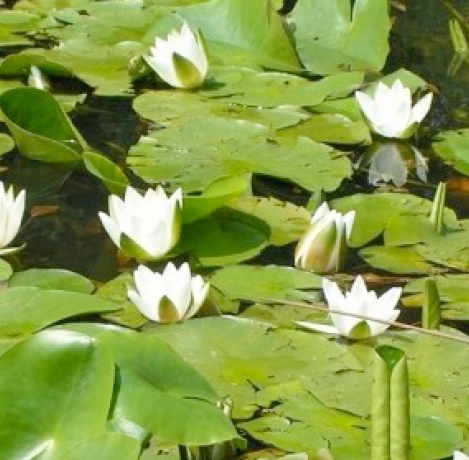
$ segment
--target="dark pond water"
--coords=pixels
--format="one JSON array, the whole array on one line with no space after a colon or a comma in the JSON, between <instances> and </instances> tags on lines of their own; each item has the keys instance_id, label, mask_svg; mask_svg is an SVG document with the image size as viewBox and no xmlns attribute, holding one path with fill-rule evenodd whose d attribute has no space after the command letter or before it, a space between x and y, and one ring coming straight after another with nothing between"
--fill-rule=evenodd
<instances>
[{"instance_id":1,"label":"dark pond water","mask_svg":"<svg viewBox=\"0 0 469 460\"><path fill-rule=\"evenodd\" d=\"M22 173L17 182L27 183L29 175L45 177L30 195L31 204L60 206L56 214L35 219L26 226L23 237L28 243L26 250L21 254L21 262L26 267L61 267L77 271L97 280L109 279L117 271L113 261L114 247L102 230L96 214L107 207L107 193L99 183L85 173L76 172L72 175L51 173L49 166L28 163L22 159L14 159L22 163L20 168L14 168ZM463 63L455 74L449 75L448 70L453 53L448 31L448 20L452 17L451 8L455 8L464 15L469 12L466 1L445 2L438 0L414 0L407 2L405 13L393 8L396 21L391 39L392 50L385 70L386 74L403 66L420 75L436 88L437 96L420 140L421 148L425 150L429 138L439 130L469 125L469 66ZM127 150L145 132L146 126L132 110L130 99L89 97L72 115L73 121L91 146L107 154L118 164L122 164ZM302 201L291 189L274 182L259 181L257 194L274 194L284 199ZM461 216L469 216L469 196L456 190L449 194L450 204L457 208ZM262 258L263 262L292 263L291 248L270 250ZM433 159L430 165L430 182L434 183L455 174ZM424 187L415 191L432 196L433 187Z\"/></svg>"}]
</instances>

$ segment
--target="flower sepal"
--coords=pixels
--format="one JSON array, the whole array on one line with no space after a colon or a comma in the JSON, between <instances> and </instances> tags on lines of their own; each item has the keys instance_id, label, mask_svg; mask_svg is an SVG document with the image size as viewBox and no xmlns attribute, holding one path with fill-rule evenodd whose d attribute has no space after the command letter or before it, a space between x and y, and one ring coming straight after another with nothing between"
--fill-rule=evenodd
<instances>
[{"instance_id":1,"label":"flower sepal","mask_svg":"<svg viewBox=\"0 0 469 460\"><path fill-rule=\"evenodd\" d=\"M0 257L11 255L13 255L21 251L25 248L27 244L25 243L20 246L16 247L11 247L0 249Z\"/></svg>"}]
</instances>

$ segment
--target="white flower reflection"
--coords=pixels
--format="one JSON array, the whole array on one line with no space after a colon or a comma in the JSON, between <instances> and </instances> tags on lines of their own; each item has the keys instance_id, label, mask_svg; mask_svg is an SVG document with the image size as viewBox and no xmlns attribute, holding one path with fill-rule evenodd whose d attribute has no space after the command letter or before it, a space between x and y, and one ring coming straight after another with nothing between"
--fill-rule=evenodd
<instances>
[{"instance_id":1,"label":"white flower reflection","mask_svg":"<svg viewBox=\"0 0 469 460\"><path fill-rule=\"evenodd\" d=\"M386 142L382 143L374 143L360 159L354 167L368 170L368 180L369 184L376 186L382 183L387 183L392 182L395 186L400 187L404 185L408 179L409 173L413 173L421 182L426 182L428 169L427 160L415 146L406 143L392 142Z\"/></svg>"}]
</instances>

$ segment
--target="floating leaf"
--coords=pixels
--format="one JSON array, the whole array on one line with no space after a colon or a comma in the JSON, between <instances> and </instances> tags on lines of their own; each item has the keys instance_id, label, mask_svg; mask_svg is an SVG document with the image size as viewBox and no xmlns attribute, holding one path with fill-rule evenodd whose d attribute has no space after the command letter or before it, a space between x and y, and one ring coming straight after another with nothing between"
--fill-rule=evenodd
<instances>
[{"instance_id":1,"label":"floating leaf","mask_svg":"<svg viewBox=\"0 0 469 460\"><path fill-rule=\"evenodd\" d=\"M273 107L285 105L302 106L314 106L322 102L327 98L342 97L350 93L362 84L364 76L362 72L349 72L327 77L315 82L290 74L275 72L259 72L246 69L234 68L227 68L218 70L215 76L217 84L203 92L205 96L219 101L258 107Z\"/></svg>"},{"instance_id":2,"label":"floating leaf","mask_svg":"<svg viewBox=\"0 0 469 460\"><path fill-rule=\"evenodd\" d=\"M291 40L284 26L280 17L269 0L256 0L247 2L243 0L214 0L197 5L190 6L178 12L193 26L198 27L202 32L205 38L209 41L226 43L237 47L264 66L282 70L300 70L300 64Z\"/></svg>"},{"instance_id":3,"label":"floating leaf","mask_svg":"<svg viewBox=\"0 0 469 460\"><path fill-rule=\"evenodd\" d=\"M275 177L294 182L311 191L323 189L328 191L337 188L342 180L351 175L351 164L348 158L324 144L320 144L306 138L299 138L295 140L280 139L276 140L271 138L267 128L261 125L249 122L212 117L176 121L166 129L155 131L148 136L142 137L139 143L130 150L127 162L132 170L149 183L169 182L172 188L183 187L186 192L201 191L221 177L239 176L250 173L256 173Z\"/></svg>"},{"instance_id":4,"label":"floating leaf","mask_svg":"<svg viewBox=\"0 0 469 460\"><path fill-rule=\"evenodd\" d=\"M439 133L432 145L432 147L436 153L445 163L450 165L455 169L465 175L469 175L469 159L467 156L467 152L469 148L469 129L459 129L461 130L445 131Z\"/></svg>"},{"instance_id":5,"label":"floating leaf","mask_svg":"<svg viewBox=\"0 0 469 460\"><path fill-rule=\"evenodd\" d=\"M272 198L250 197L241 197L229 204L229 206L245 213L254 215L263 220L269 225L271 230L270 243L274 245L280 246L288 244L299 239L309 226L311 217L310 213L305 208L298 206Z\"/></svg>"},{"instance_id":6,"label":"floating leaf","mask_svg":"<svg viewBox=\"0 0 469 460\"><path fill-rule=\"evenodd\" d=\"M124 424L129 423L138 424L167 442L185 445L206 445L231 439L237 436L236 432L230 421L216 405L218 396L206 381L165 343L148 336L125 332L105 332L97 337L111 348L119 370L120 386L113 412L114 420Z\"/></svg>"},{"instance_id":7,"label":"floating leaf","mask_svg":"<svg viewBox=\"0 0 469 460\"><path fill-rule=\"evenodd\" d=\"M298 52L302 61L309 70L317 74L331 74L348 69L357 70L379 71L384 65L389 50L388 39L391 24L388 12L389 6L387 0L358 0L354 2L347 0L299 0L292 12L291 17L295 24L294 35L296 40Z\"/></svg>"},{"instance_id":8,"label":"floating leaf","mask_svg":"<svg viewBox=\"0 0 469 460\"><path fill-rule=\"evenodd\" d=\"M50 290L57 290L73 292L84 294L91 294L94 290L94 285L89 279L77 273L62 269L29 269L22 271L16 272L10 279L8 284L10 288L15 287L33 287Z\"/></svg>"},{"instance_id":9,"label":"floating leaf","mask_svg":"<svg viewBox=\"0 0 469 460\"><path fill-rule=\"evenodd\" d=\"M0 311L0 335L9 337L22 336L32 333L63 319L80 315L116 310L118 306L110 302L94 296L68 291L46 290L30 287L13 287L0 292L0 300L2 307Z\"/></svg>"},{"instance_id":10,"label":"floating leaf","mask_svg":"<svg viewBox=\"0 0 469 460\"><path fill-rule=\"evenodd\" d=\"M236 265L220 269L213 273L210 279L211 284L222 292L231 299L252 300L257 301L278 299L279 300L305 297L303 291L309 291L321 288L321 277L312 273L295 269L290 267L270 266L240 265Z\"/></svg>"},{"instance_id":11,"label":"floating leaf","mask_svg":"<svg viewBox=\"0 0 469 460\"><path fill-rule=\"evenodd\" d=\"M3 113L6 123L14 138L18 148L22 154L29 158L46 162L61 163L74 163L80 160L80 155L84 148L85 143L57 102L49 93L38 89L23 87L9 90L0 95L0 108Z\"/></svg>"},{"instance_id":12,"label":"floating leaf","mask_svg":"<svg viewBox=\"0 0 469 460\"><path fill-rule=\"evenodd\" d=\"M270 234L269 228L261 219L227 208L223 208L206 218L198 220L191 224L184 226L180 246L176 247L176 251L191 251L201 265L207 267L224 265L242 262L258 255L267 244Z\"/></svg>"},{"instance_id":13,"label":"floating leaf","mask_svg":"<svg viewBox=\"0 0 469 460\"><path fill-rule=\"evenodd\" d=\"M0 404L2 408L2 416L0 420L0 458L31 458L41 456L48 456L55 458L70 458L63 455L72 447L81 447L82 458L87 458L85 440L94 439L101 435L105 438L108 412L111 401L114 376L114 365L109 351L90 338L81 334L65 331L45 331L20 343L1 356L0 361L0 370L3 377L0 382ZM117 435L108 433L111 438Z\"/></svg>"},{"instance_id":14,"label":"floating leaf","mask_svg":"<svg viewBox=\"0 0 469 460\"><path fill-rule=\"evenodd\" d=\"M245 193L250 187L250 178L246 176L220 178L208 186L201 195L195 196L184 196L183 216L183 223L189 223L205 216L224 205L231 200Z\"/></svg>"},{"instance_id":15,"label":"floating leaf","mask_svg":"<svg viewBox=\"0 0 469 460\"><path fill-rule=\"evenodd\" d=\"M111 193L118 195L123 195L127 186L129 185L129 181L121 169L109 159L98 153L89 151L85 151L83 154L84 165L88 172L89 172L100 180Z\"/></svg>"}]
</instances>

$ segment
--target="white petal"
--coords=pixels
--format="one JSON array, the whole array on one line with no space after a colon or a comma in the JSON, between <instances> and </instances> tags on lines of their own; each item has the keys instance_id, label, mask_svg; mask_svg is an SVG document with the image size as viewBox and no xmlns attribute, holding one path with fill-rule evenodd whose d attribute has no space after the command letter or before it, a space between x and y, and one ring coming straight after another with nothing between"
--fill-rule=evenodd
<instances>
[{"instance_id":1,"label":"white petal","mask_svg":"<svg viewBox=\"0 0 469 460\"><path fill-rule=\"evenodd\" d=\"M460 451L454 451L453 456L453 460L469 460L469 456Z\"/></svg>"},{"instance_id":2,"label":"white petal","mask_svg":"<svg viewBox=\"0 0 469 460\"><path fill-rule=\"evenodd\" d=\"M370 336L375 336L380 334L384 332L389 326L388 324L375 322L370 320L369 320L367 321L366 321L370 329ZM387 318L381 318L386 321L392 322L396 321L400 313L400 310L393 310L392 314L389 314Z\"/></svg>"},{"instance_id":3,"label":"white petal","mask_svg":"<svg viewBox=\"0 0 469 460\"><path fill-rule=\"evenodd\" d=\"M429 112L433 97L433 93L428 93L421 99L416 103L412 110L411 119L411 123L420 123L424 118L427 114Z\"/></svg>"},{"instance_id":4,"label":"white petal","mask_svg":"<svg viewBox=\"0 0 469 460\"><path fill-rule=\"evenodd\" d=\"M157 313L157 309L155 305L151 305L140 296L139 296L137 292L133 290L128 290L127 293L128 297L137 308L144 316L153 321L158 321L159 319Z\"/></svg>"},{"instance_id":5,"label":"white petal","mask_svg":"<svg viewBox=\"0 0 469 460\"><path fill-rule=\"evenodd\" d=\"M182 264L178 271L172 263L168 263L167 267L163 273L163 277L167 286L166 293L167 296L171 301L177 310L179 319L183 318L190 305L191 299L191 274L189 266L187 263Z\"/></svg>"},{"instance_id":6,"label":"white petal","mask_svg":"<svg viewBox=\"0 0 469 460\"><path fill-rule=\"evenodd\" d=\"M374 105L373 100L369 95L365 93L360 91L356 91L355 96L359 104L361 110L365 116L369 121L371 121L375 118L374 109Z\"/></svg>"},{"instance_id":7,"label":"white petal","mask_svg":"<svg viewBox=\"0 0 469 460\"><path fill-rule=\"evenodd\" d=\"M116 246L120 247L120 237L121 233L120 230L114 221L106 214L102 212L99 212L98 215L104 228Z\"/></svg>"},{"instance_id":8,"label":"white petal","mask_svg":"<svg viewBox=\"0 0 469 460\"><path fill-rule=\"evenodd\" d=\"M324 218L330 211L330 209L327 202L323 202L316 210L313 215L311 219L311 223L314 223Z\"/></svg>"},{"instance_id":9,"label":"white petal","mask_svg":"<svg viewBox=\"0 0 469 460\"><path fill-rule=\"evenodd\" d=\"M351 233L353 228L354 221L356 216L356 211L350 211L343 216L343 221L345 226L345 230L347 242L350 240Z\"/></svg>"}]
</instances>

